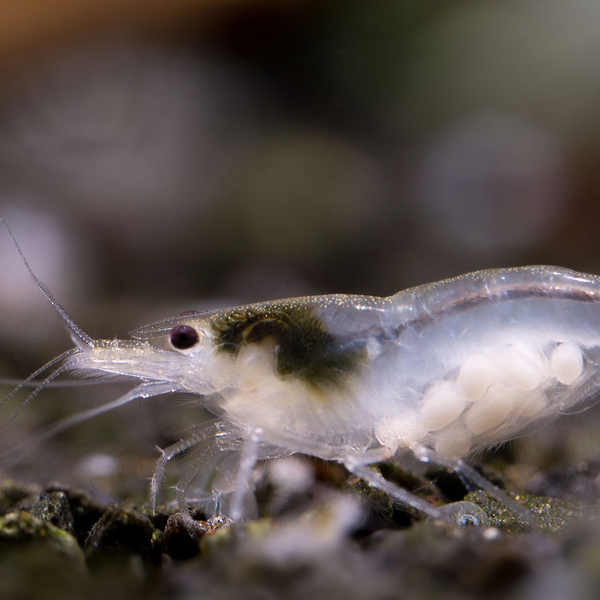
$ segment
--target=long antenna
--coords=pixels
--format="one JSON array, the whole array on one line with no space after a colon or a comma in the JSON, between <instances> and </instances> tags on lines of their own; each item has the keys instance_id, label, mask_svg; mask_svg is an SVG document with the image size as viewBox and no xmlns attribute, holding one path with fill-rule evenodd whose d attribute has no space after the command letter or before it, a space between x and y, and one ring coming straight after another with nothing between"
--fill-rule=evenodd
<instances>
[{"instance_id":1,"label":"long antenna","mask_svg":"<svg viewBox=\"0 0 600 600\"><path fill-rule=\"evenodd\" d=\"M54 358L38 369L25 379L21 381L18 381L18 385L6 396L0 401L0 407L6 403L22 389L27 386L30 385L35 378L56 364L71 356L80 350L72 347L70 350L66 351ZM39 387L39 382L35 382L35 388ZM47 387L49 382L45 382L43 387Z\"/></svg>"},{"instance_id":2,"label":"long antenna","mask_svg":"<svg viewBox=\"0 0 600 600\"><path fill-rule=\"evenodd\" d=\"M69 316L65 310L46 288L37 277L29 264L14 235L4 219L0 216L0 223L5 227L13 242L32 279L48 301L53 307L60 317L80 340L89 346L94 346L94 342L93 338L84 332Z\"/></svg>"}]
</instances>

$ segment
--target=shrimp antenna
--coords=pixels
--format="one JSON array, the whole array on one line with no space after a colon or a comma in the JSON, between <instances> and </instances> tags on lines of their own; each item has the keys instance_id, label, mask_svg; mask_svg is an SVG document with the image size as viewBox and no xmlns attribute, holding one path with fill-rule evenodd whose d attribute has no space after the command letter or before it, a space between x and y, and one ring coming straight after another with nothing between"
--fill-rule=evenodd
<instances>
[{"instance_id":1,"label":"shrimp antenna","mask_svg":"<svg viewBox=\"0 0 600 600\"><path fill-rule=\"evenodd\" d=\"M2 406L18 393L23 388L31 384L35 378L53 366L80 351L75 348L70 349L57 356L38 369L22 381L19 381L17 386L6 396L0 401L0 407ZM39 387L39 382L34 382L35 387ZM46 382L46 387L49 382Z\"/></svg>"},{"instance_id":2,"label":"shrimp antenna","mask_svg":"<svg viewBox=\"0 0 600 600\"><path fill-rule=\"evenodd\" d=\"M99 378L95 378L93 379L84 379L70 380L54 381L48 384L46 387L51 388L62 388L77 387L77 388L90 386L103 385L106 383L105 379ZM0 380L0 386L4 385L9 386L19 386L19 391L24 388L38 387L37 386L39 382L35 382L29 376L28 379L7 377L2 377ZM0 405L1 407L5 400L0 401ZM112 381L118 381L115 376ZM10 396L15 395L11 392Z\"/></svg>"},{"instance_id":3,"label":"shrimp antenna","mask_svg":"<svg viewBox=\"0 0 600 600\"><path fill-rule=\"evenodd\" d=\"M10 228L4 219L0 216L0 223L5 227L15 246L32 279L48 301L53 307L60 317L77 337L82 342L89 346L94 346L94 342L93 338L84 332L69 316L65 310L46 288L38 278L29 264L15 237ZM74 339L76 344L78 339Z\"/></svg>"},{"instance_id":4,"label":"shrimp antenna","mask_svg":"<svg viewBox=\"0 0 600 600\"><path fill-rule=\"evenodd\" d=\"M34 438L26 441L14 447L0 455L0 462L6 465L12 465L22 457L24 451L31 451L42 443L69 428L138 399L143 399L178 391L180 387L170 382L156 381L150 382L146 381L117 399L104 404L66 417ZM66 370L64 363L52 373L30 395L15 413L9 422L13 420L29 401L51 381Z\"/></svg>"},{"instance_id":5,"label":"shrimp antenna","mask_svg":"<svg viewBox=\"0 0 600 600\"><path fill-rule=\"evenodd\" d=\"M0 430L0 435L5 433L5 432L12 423L32 400L51 382L58 376L67 371L67 365L64 363L52 372L42 381L39 384L16 409L15 409L6 423ZM45 366L44 370L56 362L55 360ZM9 394L3 401L3 403L10 398L14 394ZM73 352L77 351L74 348Z\"/></svg>"}]
</instances>

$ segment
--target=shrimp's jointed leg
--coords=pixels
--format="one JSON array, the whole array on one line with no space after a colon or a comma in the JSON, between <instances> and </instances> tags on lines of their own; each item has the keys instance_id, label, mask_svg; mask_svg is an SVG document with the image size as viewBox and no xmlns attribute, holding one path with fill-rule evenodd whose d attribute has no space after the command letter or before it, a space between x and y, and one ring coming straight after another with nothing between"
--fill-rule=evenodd
<instances>
[{"instance_id":1,"label":"shrimp's jointed leg","mask_svg":"<svg viewBox=\"0 0 600 600\"><path fill-rule=\"evenodd\" d=\"M187 526L189 524L193 521L188 504L188 499L186 493L187 489L199 473L199 460L197 459L190 465L186 469L183 474L174 487L179 508L179 512ZM193 526L191 530L193 532Z\"/></svg>"},{"instance_id":2,"label":"shrimp's jointed leg","mask_svg":"<svg viewBox=\"0 0 600 600\"><path fill-rule=\"evenodd\" d=\"M386 493L406 506L424 513L429 516L439 518L439 510L435 507L421 498L386 480L376 471L367 466L371 464L391 460L393 453L390 448L384 447L371 449L361 452L349 452L347 447L321 444L311 441L302 440L284 433L268 431L268 441L284 448L295 447L301 452L319 457L325 460L336 460L340 462L351 472L370 485Z\"/></svg>"},{"instance_id":3,"label":"shrimp's jointed leg","mask_svg":"<svg viewBox=\"0 0 600 600\"><path fill-rule=\"evenodd\" d=\"M455 471L460 476L474 484L474 485L488 493L514 512L534 530L538 529L538 524L534 516L530 511L478 472L472 467L460 459L444 457L440 455L432 449L424 447L413 448L416 458L422 462L435 464Z\"/></svg>"},{"instance_id":4,"label":"shrimp's jointed leg","mask_svg":"<svg viewBox=\"0 0 600 600\"><path fill-rule=\"evenodd\" d=\"M352 454L341 460L348 470L371 486L376 488L386 493L392 498L399 501L406 506L417 510L435 518L439 518L440 514L438 509L426 501L396 485L388 481L378 472L368 467L369 464L385 461L390 459L390 450L387 448L377 448L379 449L369 450L362 454Z\"/></svg>"},{"instance_id":5,"label":"shrimp's jointed leg","mask_svg":"<svg viewBox=\"0 0 600 600\"><path fill-rule=\"evenodd\" d=\"M211 440L220 435L227 435L224 431L225 422L219 421L213 421L196 426L190 435L164 449L160 449L161 455L157 462L155 470L151 480L151 509L153 514L155 513L158 496L168 462L178 455L191 448L202 443Z\"/></svg>"},{"instance_id":6,"label":"shrimp's jointed leg","mask_svg":"<svg viewBox=\"0 0 600 600\"><path fill-rule=\"evenodd\" d=\"M244 499L249 490L249 483L252 470L256 463L258 455L258 444L260 440L259 436L262 431L251 427L247 430L243 445L239 468L235 483L235 488L231 510L231 517L234 521L242 518L242 510Z\"/></svg>"},{"instance_id":7,"label":"shrimp's jointed leg","mask_svg":"<svg viewBox=\"0 0 600 600\"><path fill-rule=\"evenodd\" d=\"M221 468L227 473L232 472L231 465L232 460L239 463L239 451L234 440L230 447L223 447L214 444L216 435L225 435L230 438L235 434L231 433L224 434L220 432L203 442L208 442L208 447L202 448L188 465L174 487L180 514L188 531L193 537L197 530L197 524L190 513L188 491L189 487L198 479L195 486L201 490L206 490L218 476ZM222 493L212 490L212 501L214 505L214 515L219 516L219 504ZM219 423L214 424L218 427Z\"/></svg>"}]
</instances>

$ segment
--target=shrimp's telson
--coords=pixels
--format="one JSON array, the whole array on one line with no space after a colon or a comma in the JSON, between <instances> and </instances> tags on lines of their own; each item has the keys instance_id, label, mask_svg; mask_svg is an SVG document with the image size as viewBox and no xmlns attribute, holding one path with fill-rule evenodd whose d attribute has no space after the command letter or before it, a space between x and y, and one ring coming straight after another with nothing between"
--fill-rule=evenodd
<instances>
[{"instance_id":1,"label":"shrimp's telson","mask_svg":"<svg viewBox=\"0 0 600 600\"><path fill-rule=\"evenodd\" d=\"M437 508L387 481L367 466L408 450L421 459L457 469L481 486L487 482L461 460L472 452L511 439L558 414L580 408L597 393L600 376L600 278L557 267L537 266L482 271L432 284L415 287L386 298L348 295L325 295L268 302L177 317L136 330L131 341L82 341L61 368L89 374L112 374L141 379L140 387L106 407L111 408L137 397L176 392L193 393L216 417L214 421L192 431L191 435L163 451L151 486L154 505L168 460L190 448L204 446L176 486L182 512L187 511L186 490L198 476L206 482L217 465L228 463L237 473L231 481L211 481L214 494L234 491L229 515L239 519L255 461L298 452L344 463L352 472L410 507L438 517ZM91 416L90 411L66 419L55 431Z\"/></svg>"}]
</instances>

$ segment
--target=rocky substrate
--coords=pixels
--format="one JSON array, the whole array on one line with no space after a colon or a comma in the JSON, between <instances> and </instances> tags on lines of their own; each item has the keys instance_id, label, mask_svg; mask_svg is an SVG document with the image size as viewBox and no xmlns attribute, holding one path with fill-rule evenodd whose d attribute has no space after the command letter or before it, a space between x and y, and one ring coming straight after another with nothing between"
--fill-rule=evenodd
<instances>
[{"instance_id":1,"label":"rocky substrate","mask_svg":"<svg viewBox=\"0 0 600 600\"><path fill-rule=\"evenodd\" d=\"M311 487L285 494L269 485L258 491L262 518L235 525L225 518L208 519L198 512L192 525L175 512L160 510L151 515L145 508L121 503L102 504L85 492L56 484L42 489L6 480L0 483L0 570L2 597L11 598L165 598L321 598L334 599L445 598L597 598L600 594L600 531L594 502L600 477L600 464L588 463L568 472L558 472L536 480L536 495L513 496L528 507L539 522L535 530L506 507L483 492L469 492L455 475L436 473L437 487L423 486L421 478L382 464L385 475L416 491L422 486L429 501L446 506L443 521L421 520L391 503L387 497L338 471L317 478ZM568 491L576 488L590 493L576 500ZM543 496L547 489L563 498Z\"/></svg>"}]
</instances>

